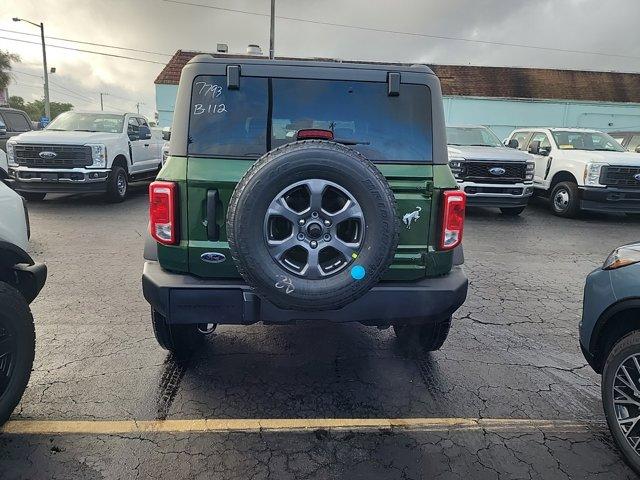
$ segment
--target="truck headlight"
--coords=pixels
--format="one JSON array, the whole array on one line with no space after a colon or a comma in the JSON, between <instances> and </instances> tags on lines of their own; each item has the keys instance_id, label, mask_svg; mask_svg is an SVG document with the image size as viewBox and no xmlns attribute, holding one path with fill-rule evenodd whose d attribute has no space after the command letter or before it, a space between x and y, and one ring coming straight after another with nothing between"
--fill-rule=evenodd
<instances>
[{"instance_id":1,"label":"truck headlight","mask_svg":"<svg viewBox=\"0 0 640 480\"><path fill-rule=\"evenodd\" d=\"M614 250L608 257L604 263L603 268L605 270L612 270L640 262L640 244L634 244L630 245L622 246Z\"/></svg>"},{"instance_id":2,"label":"truck headlight","mask_svg":"<svg viewBox=\"0 0 640 480\"><path fill-rule=\"evenodd\" d=\"M600 184L600 179L602 168L609 165L602 163L592 162L594 163L589 163L585 166L584 175L583 179L586 186L595 186L597 187L604 186Z\"/></svg>"},{"instance_id":3,"label":"truck headlight","mask_svg":"<svg viewBox=\"0 0 640 480\"><path fill-rule=\"evenodd\" d=\"M449 165L452 172L456 180L461 180L463 177L464 165L465 159L456 157L449 159Z\"/></svg>"},{"instance_id":4,"label":"truck headlight","mask_svg":"<svg viewBox=\"0 0 640 480\"><path fill-rule=\"evenodd\" d=\"M18 166L18 165L15 158L15 152L14 145L15 147L15 142L9 141L6 144L6 149L8 165L11 166Z\"/></svg>"},{"instance_id":5,"label":"truck headlight","mask_svg":"<svg viewBox=\"0 0 640 480\"><path fill-rule=\"evenodd\" d=\"M527 162L526 167L525 177L525 181L533 181L535 168L535 163L533 162Z\"/></svg>"},{"instance_id":6,"label":"truck headlight","mask_svg":"<svg viewBox=\"0 0 640 480\"><path fill-rule=\"evenodd\" d=\"M92 160L92 164L87 168L106 168L107 161L107 157L106 146L102 144L87 144L86 146L91 147Z\"/></svg>"}]
</instances>

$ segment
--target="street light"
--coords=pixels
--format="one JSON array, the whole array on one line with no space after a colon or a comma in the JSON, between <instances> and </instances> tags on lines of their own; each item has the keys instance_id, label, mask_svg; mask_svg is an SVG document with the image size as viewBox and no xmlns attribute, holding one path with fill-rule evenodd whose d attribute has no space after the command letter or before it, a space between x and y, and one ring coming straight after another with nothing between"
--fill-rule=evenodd
<instances>
[{"instance_id":1,"label":"street light","mask_svg":"<svg viewBox=\"0 0 640 480\"><path fill-rule=\"evenodd\" d=\"M13 20L14 22L18 22L22 21L30 24L40 28L41 33L41 37L43 57L44 83L45 116L50 120L51 120L50 104L49 95L48 72L46 56L46 52L44 30L44 26L42 22L38 24L25 19L14 17Z\"/></svg>"}]
</instances>

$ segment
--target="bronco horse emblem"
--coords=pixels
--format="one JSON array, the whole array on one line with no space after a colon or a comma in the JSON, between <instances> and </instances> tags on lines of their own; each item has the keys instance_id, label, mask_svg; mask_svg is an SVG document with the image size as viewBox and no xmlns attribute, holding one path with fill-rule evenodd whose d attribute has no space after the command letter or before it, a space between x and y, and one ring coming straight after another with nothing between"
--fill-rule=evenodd
<instances>
[{"instance_id":1,"label":"bronco horse emblem","mask_svg":"<svg viewBox=\"0 0 640 480\"><path fill-rule=\"evenodd\" d=\"M407 229L411 229L411 224L412 222L416 222L420 217L420 213L422 209L421 207L417 206L415 211L405 214L402 219L404 224L406 225Z\"/></svg>"}]
</instances>

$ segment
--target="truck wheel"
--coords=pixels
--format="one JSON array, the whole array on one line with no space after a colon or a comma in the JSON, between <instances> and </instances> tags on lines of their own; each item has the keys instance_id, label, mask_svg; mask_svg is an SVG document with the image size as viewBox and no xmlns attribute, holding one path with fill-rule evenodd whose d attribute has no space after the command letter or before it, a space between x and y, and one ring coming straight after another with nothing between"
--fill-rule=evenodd
<instances>
[{"instance_id":1,"label":"truck wheel","mask_svg":"<svg viewBox=\"0 0 640 480\"><path fill-rule=\"evenodd\" d=\"M395 198L387 182L375 165L354 150L336 143L317 140L306 140L287 144L264 155L249 169L233 192L227 214L227 232L233 259L241 275L260 295L283 309L318 310L338 309L360 297L376 284L393 260L399 237L399 218L396 212Z\"/></svg>"},{"instance_id":2,"label":"truck wheel","mask_svg":"<svg viewBox=\"0 0 640 480\"><path fill-rule=\"evenodd\" d=\"M17 192L28 201L41 201L45 199L46 193L38 192Z\"/></svg>"},{"instance_id":3,"label":"truck wheel","mask_svg":"<svg viewBox=\"0 0 640 480\"><path fill-rule=\"evenodd\" d=\"M128 175L126 171L123 167L116 165L112 169L107 181L107 191L106 195L107 201L114 203L118 203L125 200L128 192Z\"/></svg>"},{"instance_id":4,"label":"truck wheel","mask_svg":"<svg viewBox=\"0 0 640 480\"><path fill-rule=\"evenodd\" d=\"M28 304L20 292L5 283L0 282L0 344L0 426L7 420L20 400L29 380L34 358L35 348L35 334L33 320Z\"/></svg>"},{"instance_id":5,"label":"truck wheel","mask_svg":"<svg viewBox=\"0 0 640 480\"><path fill-rule=\"evenodd\" d=\"M155 310L151 308L151 315L153 328L156 339L159 345L163 348L179 356L184 356L194 351L201 345L203 338L203 334L197 324L191 325L171 325L166 323L165 317Z\"/></svg>"},{"instance_id":6,"label":"truck wheel","mask_svg":"<svg viewBox=\"0 0 640 480\"><path fill-rule=\"evenodd\" d=\"M500 209L502 214L506 216L517 216L521 214L525 209L527 207L501 207Z\"/></svg>"},{"instance_id":7,"label":"truck wheel","mask_svg":"<svg viewBox=\"0 0 640 480\"><path fill-rule=\"evenodd\" d=\"M601 385L603 406L608 425L614 440L626 462L640 476L640 426L633 420L640 415L640 370L638 366L640 362L640 331L635 331L619 340L613 347L606 360L603 371Z\"/></svg>"},{"instance_id":8,"label":"truck wheel","mask_svg":"<svg viewBox=\"0 0 640 480\"><path fill-rule=\"evenodd\" d=\"M575 217L578 213L580 209L579 201L580 203L578 186L573 182L559 182L553 189L550 197L551 207L554 214L561 217Z\"/></svg>"},{"instance_id":9,"label":"truck wheel","mask_svg":"<svg viewBox=\"0 0 640 480\"><path fill-rule=\"evenodd\" d=\"M412 351L417 352L421 350L425 352L429 352L439 350L444 343L449 333L451 324L451 316L445 320L434 323L415 325L393 325L394 331L398 340L403 347L407 347Z\"/></svg>"}]
</instances>

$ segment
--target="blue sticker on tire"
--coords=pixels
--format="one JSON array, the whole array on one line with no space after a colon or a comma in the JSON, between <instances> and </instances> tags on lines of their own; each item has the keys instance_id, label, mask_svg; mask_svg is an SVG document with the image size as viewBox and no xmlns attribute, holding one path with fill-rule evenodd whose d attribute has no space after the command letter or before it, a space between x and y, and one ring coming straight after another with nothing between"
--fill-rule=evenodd
<instances>
[{"instance_id":1,"label":"blue sticker on tire","mask_svg":"<svg viewBox=\"0 0 640 480\"><path fill-rule=\"evenodd\" d=\"M351 275L354 280L361 280L365 277L366 273L365 269L363 266L357 265L351 268Z\"/></svg>"}]
</instances>

